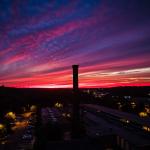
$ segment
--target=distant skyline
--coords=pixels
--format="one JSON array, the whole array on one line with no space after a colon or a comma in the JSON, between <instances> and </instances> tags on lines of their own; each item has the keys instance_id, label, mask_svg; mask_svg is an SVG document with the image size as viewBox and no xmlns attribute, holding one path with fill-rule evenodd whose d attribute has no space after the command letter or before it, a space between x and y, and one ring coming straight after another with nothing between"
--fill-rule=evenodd
<instances>
[{"instance_id":1,"label":"distant skyline","mask_svg":"<svg viewBox=\"0 0 150 150\"><path fill-rule=\"evenodd\" d=\"M12 87L68 88L72 87L72 64L79 64L79 85L81 88L90 87L102 87L125 86L150 86L150 0L1 0L0 3L0 85Z\"/></svg>"}]
</instances>

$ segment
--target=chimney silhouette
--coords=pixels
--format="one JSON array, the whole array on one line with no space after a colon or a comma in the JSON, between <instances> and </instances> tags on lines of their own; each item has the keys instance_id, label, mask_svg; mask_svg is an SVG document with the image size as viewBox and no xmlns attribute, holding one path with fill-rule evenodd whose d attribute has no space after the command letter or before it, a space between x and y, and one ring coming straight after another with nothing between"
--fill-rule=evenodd
<instances>
[{"instance_id":1,"label":"chimney silhouette","mask_svg":"<svg viewBox=\"0 0 150 150\"><path fill-rule=\"evenodd\" d=\"M74 92L77 92L78 90L78 69L79 65L72 65L73 71L73 88Z\"/></svg>"},{"instance_id":2,"label":"chimney silhouette","mask_svg":"<svg viewBox=\"0 0 150 150\"><path fill-rule=\"evenodd\" d=\"M72 65L73 73L73 106L72 110L73 108L72 113L72 137L74 138L78 138L80 135L80 106L79 108L80 102L79 97L78 82L78 67L80 66L76 65Z\"/></svg>"}]
</instances>

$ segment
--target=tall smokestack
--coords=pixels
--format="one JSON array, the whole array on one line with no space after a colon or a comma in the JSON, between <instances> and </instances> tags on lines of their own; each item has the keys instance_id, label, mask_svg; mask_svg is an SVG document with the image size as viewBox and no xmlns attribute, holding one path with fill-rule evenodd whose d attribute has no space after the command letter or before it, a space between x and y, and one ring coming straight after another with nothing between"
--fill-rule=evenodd
<instances>
[{"instance_id":1,"label":"tall smokestack","mask_svg":"<svg viewBox=\"0 0 150 150\"><path fill-rule=\"evenodd\" d=\"M78 67L80 66L76 65L72 65L73 71L73 88L74 92L77 91L78 91Z\"/></svg>"},{"instance_id":2,"label":"tall smokestack","mask_svg":"<svg viewBox=\"0 0 150 150\"><path fill-rule=\"evenodd\" d=\"M72 65L73 71L73 103L72 118L72 137L75 138L79 137L80 135L80 130L79 132L80 128L80 112L79 114L80 110L79 105L80 102L79 102L78 83L78 67L80 66L76 65Z\"/></svg>"}]
</instances>

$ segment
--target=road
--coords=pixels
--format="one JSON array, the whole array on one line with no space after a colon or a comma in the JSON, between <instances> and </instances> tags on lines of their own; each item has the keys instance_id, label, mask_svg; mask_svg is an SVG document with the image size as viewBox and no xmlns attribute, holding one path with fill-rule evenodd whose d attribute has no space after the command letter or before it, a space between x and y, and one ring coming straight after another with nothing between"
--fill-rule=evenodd
<instances>
[{"instance_id":1,"label":"road","mask_svg":"<svg viewBox=\"0 0 150 150\"><path fill-rule=\"evenodd\" d=\"M140 145L138 146L145 145L149 145L149 143L150 139L141 135L141 132L137 132L136 130L128 128L128 123L126 124L122 124L121 121L116 120L112 120L111 117L107 116L106 116L102 113L101 115L101 108L100 106L92 107L97 109L90 109L89 110L88 112L88 107L85 108L86 112L84 116L85 120L86 124L87 122L87 127L89 134L93 135L100 134L110 134L110 132L114 133L119 136L124 138L127 142L128 141L134 145ZM104 107L103 110L104 112ZM90 105L89 106L90 108Z\"/></svg>"}]
</instances>

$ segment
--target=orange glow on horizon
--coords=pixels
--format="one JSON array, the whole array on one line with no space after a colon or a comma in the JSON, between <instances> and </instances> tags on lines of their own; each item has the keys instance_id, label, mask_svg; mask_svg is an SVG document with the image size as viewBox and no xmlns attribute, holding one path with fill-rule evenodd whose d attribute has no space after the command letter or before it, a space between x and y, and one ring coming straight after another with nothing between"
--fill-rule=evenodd
<instances>
[{"instance_id":1,"label":"orange glow on horizon","mask_svg":"<svg viewBox=\"0 0 150 150\"><path fill-rule=\"evenodd\" d=\"M144 86L150 86L150 85L149 83L145 83L141 84L142 83L132 84L117 84L113 83L109 84L110 83L106 84L102 85L102 83L100 86L95 84L96 85L92 84L91 85L87 83L88 84L84 83L86 84L79 84L79 88L104 88L119 87L133 86L137 87ZM21 86L16 85L12 86L8 86L8 87L21 88L48 88L53 89L53 88L55 89L60 88L64 89L62 88L69 88L67 89L71 88L69 89L73 88L73 86L69 84L67 85L32 85L34 86L30 85L31 86L23 85L19 85Z\"/></svg>"},{"instance_id":2,"label":"orange glow on horizon","mask_svg":"<svg viewBox=\"0 0 150 150\"><path fill-rule=\"evenodd\" d=\"M89 68L87 67L83 67L79 68L79 87L82 88L105 88L123 86L150 86L149 70L150 68L144 68L125 70L116 71L108 70L101 70L94 66ZM6 80L4 78L4 84L6 87L25 88L72 88L72 72L71 68L66 70L56 72L41 74L32 74L32 76L28 77L24 77L12 79L11 78Z\"/></svg>"}]
</instances>

